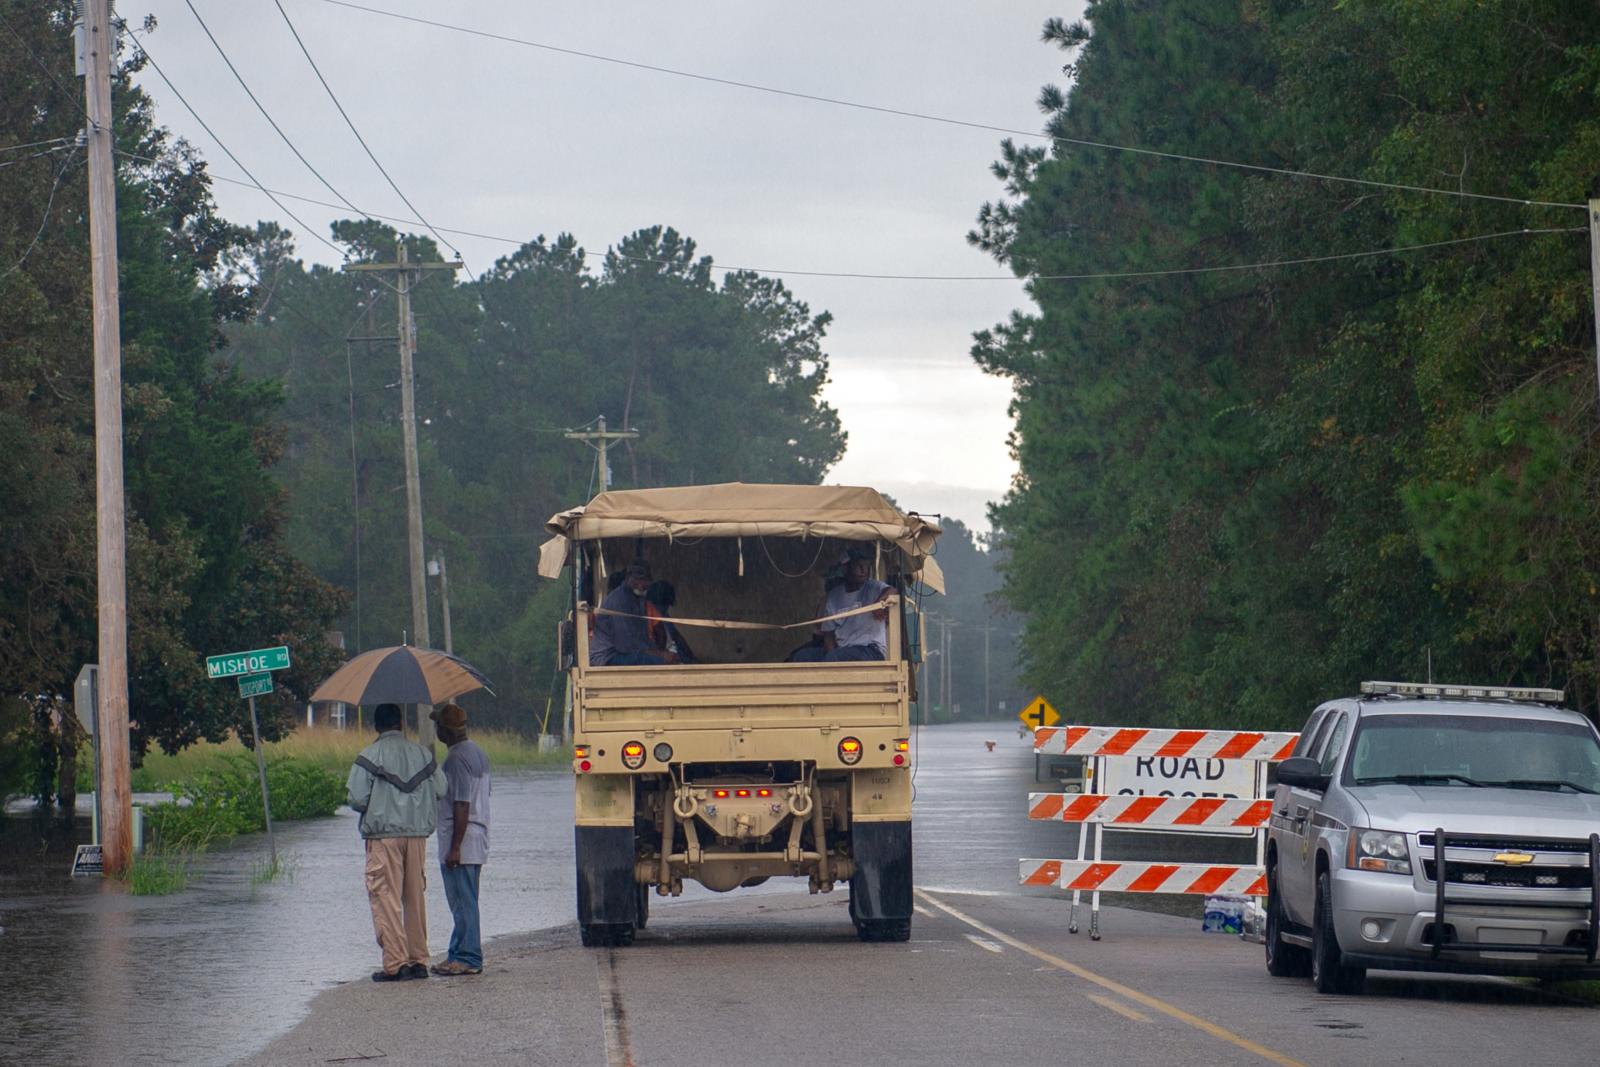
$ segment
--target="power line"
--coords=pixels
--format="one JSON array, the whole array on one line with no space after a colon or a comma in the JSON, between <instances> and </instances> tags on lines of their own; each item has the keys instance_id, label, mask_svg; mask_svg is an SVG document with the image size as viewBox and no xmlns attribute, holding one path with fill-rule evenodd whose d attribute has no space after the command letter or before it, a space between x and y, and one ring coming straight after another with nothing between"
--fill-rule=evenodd
<instances>
[{"instance_id":1,"label":"power line","mask_svg":"<svg viewBox=\"0 0 1600 1067\"><path fill-rule=\"evenodd\" d=\"M0 170L36 159L52 155L63 150L72 150L76 147L73 143L69 142L53 148L12 159L0 162Z\"/></svg>"},{"instance_id":2,"label":"power line","mask_svg":"<svg viewBox=\"0 0 1600 1067\"><path fill-rule=\"evenodd\" d=\"M0 281L3 281L12 274L21 269L37 246L47 228L55 196L76 153L74 147L74 152L69 154L58 169L49 194L40 225L33 238L16 263L0 275Z\"/></svg>"},{"instance_id":3,"label":"power line","mask_svg":"<svg viewBox=\"0 0 1600 1067\"><path fill-rule=\"evenodd\" d=\"M1536 229L1526 228L1391 248L1244 264L1146 271L1059 275L1037 275L1026 277L1026 281L1064 281L1137 278L1269 269L1273 268L1398 254L1515 236L1566 233L1588 233L1587 227Z\"/></svg>"},{"instance_id":4,"label":"power line","mask_svg":"<svg viewBox=\"0 0 1600 1067\"><path fill-rule=\"evenodd\" d=\"M199 115L165 74L144 45L132 32L128 31L129 38L173 94L213 140L246 175L253 185L307 232L337 253L342 259L348 257L348 252L321 235L317 230L307 224L296 215L272 192L265 187L225 144Z\"/></svg>"},{"instance_id":5,"label":"power line","mask_svg":"<svg viewBox=\"0 0 1600 1067\"><path fill-rule=\"evenodd\" d=\"M393 190L429 231L456 254L458 260L462 258L460 251L432 226L405 195L376 157L327 82L279 0L274 0L275 5L319 81L363 149Z\"/></svg>"},{"instance_id":6,"label":"power line","mask_svg":"<svg viewBox=\"0 0 1600 1067\"><path fill-rule=\"evenodd\" d=\"M18 151L46 146L66 146L74 143L74 139L67 137L57 137L52 139L16 145L0 146L0 152ZM36 154L26 158L37 158ZM45 152L37 155L49 154Z\"/></svg>"},{"instance_id":7,"label":"power line","mask_svg":"<svg viewBox=\"0 0 1600 1067\"><path fill-rule=\"evenodd\" d=\"M192 0L183 0L230 71L261 114L295 155L316 178L347 207L365 217L367 213L355 205L342 193L331 184L304 155L267 111L265 107L250 88L193 4Z\"/></svg>"},{"instance_id":8,"label":"power line","mask_svg":"<svg viewBox=\"0 0 1600 1067\"><path fill-rule=\"evenodd\" d=\"M323 0L332 5L470 35L581 58L703 82L876 113L1063 144L1275 174L1280 176L1360 185L1402 191L1536 206L1588 210L1585 204L1544 201L1334 175L1184 154L999 126L786 89L698 73L543 43L370 7L344 0Z\"/></svg>"},{"instance_id":9,"label":"power line","mask_svg":"<svg viewBox=\"0 0 1600 1067\"><path fill-rule=\"evenodd\" d=\"M1509 237L1588 232L1584 227L1565 228L1524 228L1413 245L1395 246L1379 249L1251 263L1153 270L1044 275L927 275L782 269L767 267L712 265L711 269L723 273L752 273L777 277L787 276L892 281L962 282L1003 282L1116 280L1175 275L1246 271L1398 254ZM528 242L510 237L446 228L448 232L520 246ZM628 261L661 266L674 265L666 261L612 252L617 257ZM286 198L300 200L326 207L337 207L326 202L287 193L278 193ZM408 224L418 221L378 215L369 217ZM250 184L213 173L215 179L240 185ZM124 152L120 154L146 162L160 162ZM586 259L597 254L584 249L582 253Z\"/></svg>"}]
</instances>

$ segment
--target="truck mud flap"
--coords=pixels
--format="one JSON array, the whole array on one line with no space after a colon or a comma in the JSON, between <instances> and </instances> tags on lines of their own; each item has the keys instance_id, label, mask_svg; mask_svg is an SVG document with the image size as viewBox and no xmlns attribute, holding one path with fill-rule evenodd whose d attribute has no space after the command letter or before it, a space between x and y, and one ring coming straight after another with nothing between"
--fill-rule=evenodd
<instances>
[{"instance_id":1,"label":"truck mud flap","mask_svg":"<svg viewBox=\"0 0 1600 1067\"><path fill-rule=\"evenodd\" d=\"M637 921L638 894L634 876L635 852L634 833L632 827L602 827L576 826L575 831L577 914L579 923L585 927L601 925L633 927Z\"/></svg>"},{"instance_id":2,"label":"truck mud flap","mask_svg":"<svg viewBox=\"0 0 1600 1067\"><path fill-rule=\"evenodd\" d=\"M859 926L909 922L913 908L913 876L911 822L855 822L851 828L851 846L854 869L850 883L850 908L852 920Z\"/></svg>"}]
</instances>

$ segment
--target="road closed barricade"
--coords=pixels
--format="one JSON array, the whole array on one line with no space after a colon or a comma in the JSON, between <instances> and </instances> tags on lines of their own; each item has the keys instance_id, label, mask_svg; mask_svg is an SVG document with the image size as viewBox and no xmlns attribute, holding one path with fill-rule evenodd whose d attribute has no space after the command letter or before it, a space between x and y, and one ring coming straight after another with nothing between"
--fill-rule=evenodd
<instances>
[{"instance_id":1,"label":"road closed barricade","mask_svg":"<svg viewBox=\"0 0 1600 1067\"><path fill-rule=\"evenodd\" d=\"M1087 757L1093 761L1091 780L1114 793L1029 793L1029 818L1079 824L1078 856L1071 860L1021 859L1019 877L1022 885L1051 886L1073 892L1068 931L1078 931L1077 911L1083 891L1091 893L1091 939L1099 940L1099 894L1103 891L1248 896L1265 896L1264 858L1265 830L1270 818L1270 801L1266 796L1267 766L1292 754L1298 733L1220 730L1186 730L1115 727L1069 726L1037 729L1034 751ZM1256 837L1255 865L1103 859L1103 830L1107 828L1186 834L1231 834ZM1088 830L1094 828L1091 857Z\"/></svg>"}]
</instances>

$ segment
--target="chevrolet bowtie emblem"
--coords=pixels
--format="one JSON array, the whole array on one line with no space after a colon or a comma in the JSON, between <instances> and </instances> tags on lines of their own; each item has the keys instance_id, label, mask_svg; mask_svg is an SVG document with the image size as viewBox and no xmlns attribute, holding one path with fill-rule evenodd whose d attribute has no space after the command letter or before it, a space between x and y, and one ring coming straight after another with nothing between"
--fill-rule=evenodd
<instances>
[{"instance_id":1,"label":"chevrolet bowtie emblem","mask_svg":"<svg viewBox=\"0 0 1600 1067\"><path fill-rule=\"evenodd\" d=\"M1522 852L1502 852L1496 854L1493 858L1495 862L1511 866L1520 866L1533 862L1535 856Z\"/></svg>"}]
</instances>

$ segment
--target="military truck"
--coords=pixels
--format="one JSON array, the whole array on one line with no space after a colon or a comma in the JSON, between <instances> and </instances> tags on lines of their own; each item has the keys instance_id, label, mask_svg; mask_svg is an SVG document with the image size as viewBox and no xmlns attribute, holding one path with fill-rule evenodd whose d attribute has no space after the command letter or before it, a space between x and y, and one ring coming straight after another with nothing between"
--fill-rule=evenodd
<instances>
[{"instance_id":1,"label":"military truck","mask_svg":"<svg viewBox=\"0 0 1600 1067\"><path fill-rule=\"evenodd\" d=\"M944 589L933 552L939 528L916 515L902 513L871 488L733 484L607 492L548 521L553 538L541 548L540 574L570 581L571 611L563 631L562 653L569 675L576 804L577 917L584 945L628 945L649 917L649 894L679 895L687 878L720 893L782 877L806 878L813 893L848 883L850 919L863 941L905 941L912 916L911 747L921 595ZM671 624L694 654L693 661L633 666L591 665L591 642L605 597L636 560L674 588ZM852 662L791 662L793 651L818 639L828 589L852 550L891 591L872 610L888 624L884 659Z\"/></svg>"}]
</instances>

